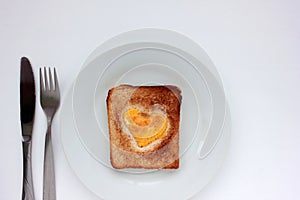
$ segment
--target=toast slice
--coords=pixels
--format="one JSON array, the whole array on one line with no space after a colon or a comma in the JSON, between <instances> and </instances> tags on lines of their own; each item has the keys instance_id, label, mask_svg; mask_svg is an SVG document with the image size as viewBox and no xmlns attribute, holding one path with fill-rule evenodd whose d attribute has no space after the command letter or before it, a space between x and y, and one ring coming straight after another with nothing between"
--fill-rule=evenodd
<instances>
[{"instance_id":1,"label":"toast slice","mask_svg":"<svg viewBox=\"0 0 300 200\"><path fill-rule=\"evenodd\" d=\"M142 86L120 85L109 90L108 95L106 99L110 141L110 157L112 166L117 169L128 168L161 169L175 169L179 168L179 129L180 121L181 91L178 87L169 85L163 86Z\"/></svg>"}]
</instances>

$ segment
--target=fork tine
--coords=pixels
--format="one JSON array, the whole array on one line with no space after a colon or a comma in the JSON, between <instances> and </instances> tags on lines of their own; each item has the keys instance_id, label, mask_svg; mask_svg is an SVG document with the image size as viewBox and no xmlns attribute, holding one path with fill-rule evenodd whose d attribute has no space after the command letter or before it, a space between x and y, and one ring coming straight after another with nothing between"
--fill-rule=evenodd
<instances>
[{"instance_id":1,"label":"fork tine","mask_svg":"<svg viewBox=\"0 0 300 200\"><path fill-rule=\"evenodd\" d=\"M44 72L45 86L45 90L49 90L48 80L47 75L46 67L44 67Z\"/></svg>"},{"instance_id":2,"label":"fork tine","mask_svg":"<svg viewBox=\"0 0 300 200\"><path fill-rule=\"evenodd\" d=\"M53 81L52 75L50 67L49 66L48 72L49 70L49 79L50 89L51 91L54 90Z\"/></svg>"},{"instance_id":3,"label":"fork tine","mask_svg":"<svg viewBox=\"0 0 300 200\"><path fill-rule=\"evenodd\" d=\"M39 71L40 83L40 94L43 94L41 93L45 90L44 86L44 82L42 73L42 69L40 67Z\"/></svg>"},{"instance_id":4,"label":"fork tine","mask_svg":"<svg viewBox=\"0 0 300 200\"><path fill-rule=\"evenodd\" d=\"M55 87L55 91L56 89L59 93L59 87L58 80L56 72L56 70L54 67L54 77Z\"/></svg>"}]
</instances>

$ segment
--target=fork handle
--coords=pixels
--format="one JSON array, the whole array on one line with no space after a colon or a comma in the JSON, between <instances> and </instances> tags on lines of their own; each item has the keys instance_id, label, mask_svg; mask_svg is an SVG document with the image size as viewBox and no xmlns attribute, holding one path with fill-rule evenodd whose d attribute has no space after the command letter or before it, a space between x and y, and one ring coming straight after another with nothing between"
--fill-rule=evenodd
<instances>
[{"instance_id":1,"label":"fork handle","mask_svg":"<svg viewBox=\"0 0 300 200\"><path fill-rule=\"evenodd\" d=\"M53 149L52 144L51 129L51 125L48 125L46 136L45 144L44 161L44 170L43 177L44 175L43 186L43 200L56 200L56 194L55 179L54 162Z\"/></svg>"},{"instance_id":2,"label":"fork handle","mask_svg":"<svg viewBox=\"0 0 300 200\"><path fill-rule=\"evenodd\" d=\"M31 140L27 141L23 141L22 143L23 153L23 187L22 196L22 200L34 200L33 182L32 171L31 151Z\"/></svg>"}]
</instances>

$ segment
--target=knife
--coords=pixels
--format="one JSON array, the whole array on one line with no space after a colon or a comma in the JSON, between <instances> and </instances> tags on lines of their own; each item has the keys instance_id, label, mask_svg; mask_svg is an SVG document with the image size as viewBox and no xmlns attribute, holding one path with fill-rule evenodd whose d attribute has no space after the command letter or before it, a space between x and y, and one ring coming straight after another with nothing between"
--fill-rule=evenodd
<instances>
[{"instance_id":1,"label":"knife","mask_svg":"<svg viewBox=\"0 0 300 200\"><path fill-rule=\"evenodd\" d=\"M22 200L34 200L33 182L32 175L31 144L32 133L34 120L36 100L34 76L31 65L29 61L26 57L22 57L21 60L20 83L20 107L22 138L23 162L23 183Z\"/></svg>"}]
</instances>

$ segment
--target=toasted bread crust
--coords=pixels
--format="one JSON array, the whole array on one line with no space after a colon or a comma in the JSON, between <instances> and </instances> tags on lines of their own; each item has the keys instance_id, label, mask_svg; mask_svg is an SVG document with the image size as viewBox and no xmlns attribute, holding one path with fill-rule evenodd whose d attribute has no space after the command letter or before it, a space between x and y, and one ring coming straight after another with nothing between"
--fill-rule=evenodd
<instances>
[{"instance_id":1,"label":"toasted bread crust","mask_svg":"<svg viewBox=\"0 0 300 200\"><path fill-rule=\"evenodd\" d=\"M163 168L166 169L177 169L179 166L179 130L181 97L181 90L175 86L142 86L120 85L109 90L108 95L106 100L110 140L110 153L111 163L113 167L118 169L125 168L134 168L157 169ZM156 144L151 146L151 148L140 149L135 147L132 139L122 128L122 118L121 114L126 106L137 106L148 110L155 105L159 105L163 108L167 118L168 118L169 124L166 135L161 141Z\"/></svg>"}]
</instances>

